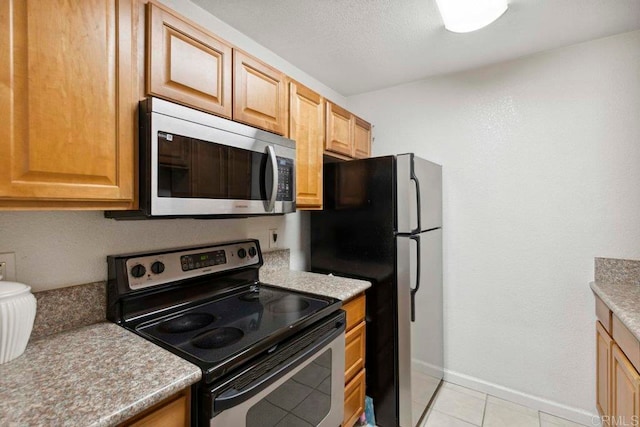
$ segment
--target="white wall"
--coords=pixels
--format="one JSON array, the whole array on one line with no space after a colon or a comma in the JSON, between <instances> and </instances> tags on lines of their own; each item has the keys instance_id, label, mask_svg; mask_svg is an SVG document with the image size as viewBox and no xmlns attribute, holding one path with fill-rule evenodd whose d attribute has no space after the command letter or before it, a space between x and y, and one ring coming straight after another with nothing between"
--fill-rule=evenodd
<instances>
[{"instance_id":1,"label":"white wall","mask_svg":"<svg viewBox=\"0 0 640 427\"><path fill-rule=\"evenodd\" d=\"M349 109L374 122L374 155L411 152L444 165L445 362L450 380L479 387L590 424L590 414L595 413L594 301L588 283L592 280L594 256L640 258L640 32L633 32L544 53L472 71L443 76L349 98Z\"/></svg>"},{"instance_id":2,"label":"white wall","mask_svg":"<svg viewBox=\"0 0 640 427\"><path fill-rule=\"evenodd\" d=\"M198 220L116 221L104 218L102 212L0 212L0 252L16 252L17 279L30 285L34 291L38 291L102 280L106 280L106 256L111 254L214 242L247 237L260 238L264 250L267 244L268 228L278 228L281 235L280 247L291 248L291 266L295 269L303 269L306 265L306 257L308 245L308 216L305 212L276 217L229 220ZM167 0L163 3L249 53L277 68L304 84L339 103L347 104L344 97L301 71L273 53L189 1L183 0Z\"/></svg>"}]
</instances>

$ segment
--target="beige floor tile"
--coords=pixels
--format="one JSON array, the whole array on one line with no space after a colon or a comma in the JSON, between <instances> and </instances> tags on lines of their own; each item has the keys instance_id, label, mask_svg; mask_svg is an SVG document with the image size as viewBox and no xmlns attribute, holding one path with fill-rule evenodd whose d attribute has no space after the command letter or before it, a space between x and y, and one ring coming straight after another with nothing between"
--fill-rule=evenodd
<instances>
[{"instance_id":1,"label":"beige floor tile","mask_svg":"<svg viewBox=\"0 0 640 427\"><path fill-rule=\"evenodd\" d=\"M424 375L418 375L412 374L411 380L411 384L412 400L417 403L420 403L426 405L435 391L440 381L435 379L435 378Z\"/></svg>"},{"instance_id":2,"label":"beige floor tile","mask_svg":"<svg viewBox=\"0 0 640 427\"><path fill-rule=\"evenodd\" d=\"M436 410L432 410L426 420L422 427L473 427L478 425L468 423L459 419L440 412Z\"/></svg>"},{"instance_id":3,"label":"beige floor tile","mask_svg":"<svg viewBox=\"0 0 640 427\"><path fill-rule=\"evenodd\" d=\"M465 387L455 384L447 382L443 382L441 388L444 388L453 390L473 396L484 400L487 396L485 393L478 391Z\"/></svg>"},{"instance_id":4,"label":"beige floor tile","mask_svg":"<svg viewBox=\"0 0 640 427\"><path fill-rule=\"evenodd\" d=\"M540 423L537 412L533 409L498 399L498 401L506 402L506 404L497 401L493 396L489 396L482 426L487 427L540 427Z\"/></svg>"},{"instance_id":5,"label":"beige floor tile","mask_svg":"<svg viewBox=\"0 0 640 427\"><path fill-rule=\"evenodd\" d=\"M482 422L484 411L485 399L462 392L452 388L442 387L438 394L433 409L440 412L457 418L479 426Z\"/></svg>"},{"instance_id":6,"label":"beige floor tile","mask_svg":"<svg viewBox=\"0 0 640 427\"><path fill-rule=\"evenodd\" d=\"M524 415L538 417L538 411L529 407L525 406L489 395L486 402L507 407L514 411L520 412Z\"/></svg>"},{"instance_id":7,"label":"beige floor tile","mask_svg":"<svg viewBox=\"0 0 640 427\"><path fill-rule=\"evenodd\" d=\"M540 419L541 427L584 427L584 425L580 424L561 418L551 415L546 413L540 412Z\"/></svg>"}]
</instances>

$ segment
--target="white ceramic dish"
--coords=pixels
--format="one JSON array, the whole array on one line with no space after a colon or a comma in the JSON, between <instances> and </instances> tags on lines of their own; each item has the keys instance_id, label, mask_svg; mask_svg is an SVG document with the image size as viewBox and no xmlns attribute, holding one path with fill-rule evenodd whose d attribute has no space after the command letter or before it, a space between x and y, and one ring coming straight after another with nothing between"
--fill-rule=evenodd
<instances>
[{"instance_id":1,"label":"white ceramic dish","mask_svg":"<svg viewBox=\"0 0 640 427\"><path fill-rule=\"evenodd\" d=\"M25 351L32 329L36 311L36 300L30 291L30 287L20 283L4 281L0 281L0 364L8 362L18 357Z\"/></svg>"}]
</instances>

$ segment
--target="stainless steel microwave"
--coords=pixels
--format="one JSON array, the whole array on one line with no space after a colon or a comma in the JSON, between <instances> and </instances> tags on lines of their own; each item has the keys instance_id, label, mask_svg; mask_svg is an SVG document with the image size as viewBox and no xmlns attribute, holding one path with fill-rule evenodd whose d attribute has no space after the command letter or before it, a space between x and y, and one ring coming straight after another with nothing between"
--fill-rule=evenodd
<instances>
[{"instance_id":1,"label":"stainless steel microwave","mask_svg":"<svg viewBox=\"0 0 640 427\"><path fill-rule=\"evenodd\" d=\"M140 103L139 211L106 211L105 216L119 219L193 217L240 217L281 214L295 212L295 143L287 138L157 98L148 98Z\"/></svg>"}]
</instances>

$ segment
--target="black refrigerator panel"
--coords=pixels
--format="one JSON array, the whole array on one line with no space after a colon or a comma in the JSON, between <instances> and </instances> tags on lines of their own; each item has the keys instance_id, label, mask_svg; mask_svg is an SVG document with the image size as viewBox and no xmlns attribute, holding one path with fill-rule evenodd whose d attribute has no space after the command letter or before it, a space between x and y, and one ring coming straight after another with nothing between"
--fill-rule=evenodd
<instances>
[{"instance_id":1,"label":"black refrigerator panel","mask_svg":"<svg viewBox=\"0 0 640 427\"><path fill-rule=\"evenodd\" d=\"M399 425L398 414L398 375L397 336L396 245L395 233L396 225L396 160L394 156L389 156L329 164L324 165L324 209L311 213L311 268L313 272L328 273L371 281L373 286L366 291L366 375L367 393L374 401L377 424L382 427L395 427Z\"/></svg>"},{"instance_id":2,"label":"black refrigerator panel","mask_svg":"<svg viewBox=\"0 0 640 427\"><path fill-rule=\"evenodd\" d=\"M337 273L345 276L377 281L381 282L393 277L395 265L395 156L374 158L325 164L323 171L323 185L324 191L323 210L311 212L311 249L312 267L314 271Z\"/></svg>"}]
</instances>

